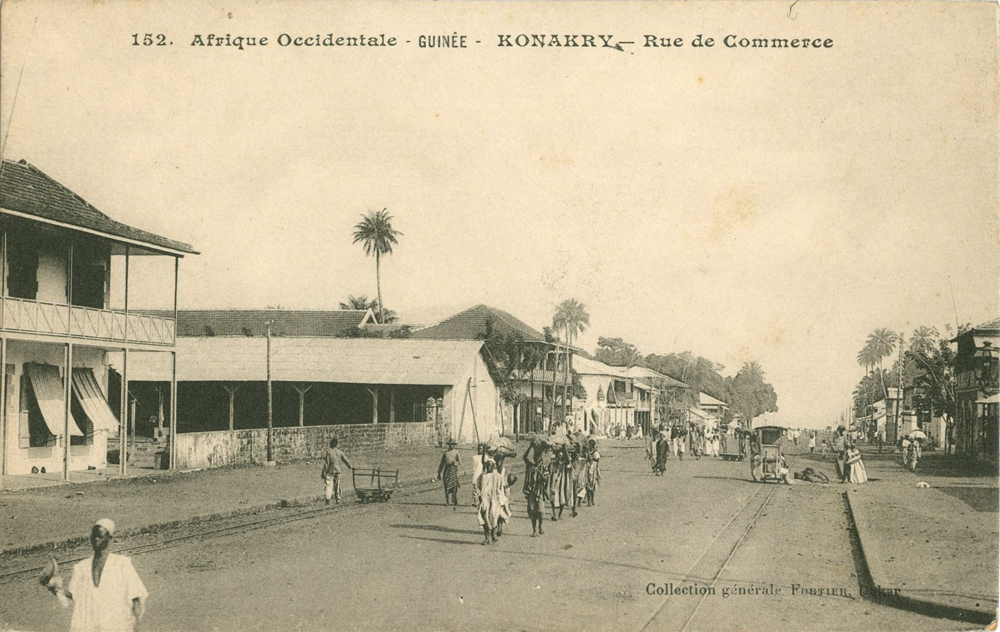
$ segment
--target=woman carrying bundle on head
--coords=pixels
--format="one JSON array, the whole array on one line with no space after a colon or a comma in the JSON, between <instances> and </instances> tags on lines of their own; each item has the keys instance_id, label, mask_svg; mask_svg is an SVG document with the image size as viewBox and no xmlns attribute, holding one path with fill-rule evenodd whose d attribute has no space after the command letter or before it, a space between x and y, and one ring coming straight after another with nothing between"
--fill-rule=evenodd
<instances>
[{"instance_id":1,"label":"woman carrying bundle on head","mask_svg":"<svg viewBox=\"0 0 1000 632\"><path fill-rule=\"evenodd\" d=\"M564 436L554 435L550 438L550 447L554 456L549 471L549 497L552 513L551 520L556 521L561 518L564 508L572 502L572 467L568 450L568 442Z\"/></svg>"},{"instance_id":2,"label":"woman carrying bundle on head","mask_svg":"<svg viewBox=\"0 0 1000 632\"><path fill-rule=\"evenodd\" d=\"M546 441L538 437L534 437L524 454L523 459L525 466L525 477L522 491L525 495L527 506L527 511L532 524L532 537L544 534L543 525L543 511L544 503L548 499L549 481L549 465Z\"/></svg>"},{"instance_id":3,"label":"woman carrying bundle on head","mask_svg":"<svg viewBox=\"0 0 1000 632\"><path fill-rule=\"evenodd\" d=\"M570 447L569 457L570 457L572 475L572 511L571 516L575 518L578 514L577 509L582 505L586 495L586 466L587 462L586 451L586 441L581 432L574 435L574 440Z\"/></svg>"}]
</instances>

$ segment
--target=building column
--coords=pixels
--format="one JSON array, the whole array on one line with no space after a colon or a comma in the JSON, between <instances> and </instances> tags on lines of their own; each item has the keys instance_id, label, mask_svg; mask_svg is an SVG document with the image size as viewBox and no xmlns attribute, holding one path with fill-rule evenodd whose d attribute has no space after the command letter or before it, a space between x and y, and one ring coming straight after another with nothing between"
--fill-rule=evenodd
<instances>
[{"instance_id":1,"label":"building column","mask_svg":"<svg viewBox=\"0 0 1000 632\"><path fill-rule=\"evenodd\" d=\"M7 471L7 434L8 430L7 421L7 373L6 369L7 351L7 339L0 336L0 489L3 489L3 476ZM0 312L0 317L2 317L2 312Z\"/></svg>"},{"instance_id":2,"label":"building column","mask_svg":"<svg viewBox=\"0 0 1000 632\"><path fill-rule=\"evenodd\" d=\"M127 472L127 442L126 444L128 425L128 355L129 351L126 346L123 350L123 358L121 380L120 414L119 425L119 471L120 475L125 476ZM126 317L126 328L127 326L127 315Z\"/></svg>"},{"instance_id":3,"label":"building column","mask_svg":"<svg viewBox=\"0 0 1000 632\"><path fill-rule=\"evenodd\" d=\"M64 389L64 415L63 452L63 480L69 481L70 457L70 442L71 394L73 351L73 343L67 343L65 348L63 385Z\"/></svg>"},{"instance_id":4,"label":"building column","mask_svg":"<svg viewBox=\"0 0 1000 632\"><path fill-rule=\"evenodd\" d=\"M234 384L224 383L223 387L226 391L228 395L228 427L229 431L234 431L235 409L235 394L239 388L239 384Z\"/></svg>"},{"instance_id":5,"label":"building column","mask_svg":"<svg viewBox=\"0 0 1000 632\"><path fill-rule=\"evenodd\" d=\"M169 462L169 470L176 470L176 455L177 413L177 355L175 350L171 354L171 362L172 368L170 390L170 415L168 448Z\"/></svg>"},{"instance_id":6,"label":"building column","mask_svg":"<svg viewBox=\"0 0 1000 632\"><path fill-rule=\"evenodd\" d=\"M390 399L389 424L395 423L395 390L391 387L389 389Z\"/></svg>"},{"instance_id":7,"label":"building column","mask_svg":"<svg viewBox=\"0 0 1000 632\"><path fill-rule=\"evenodd\" d=\"M292 384L299 396L299 427L304 427L304 403L305 395L312 387L312 385L304 385Z\"/></svg>"},{"instance_id":8,"label":"building column","mask_svg":"<svg viewBox=\"0 0 1000 632\"><path fill-rule=\"evenodd\" d=\"M375 386L371 389L365 389L371 394L373 403L372 408L372 423L377 425L378 421L378 388L379 387Z\"/></svg>"}]
</instances>

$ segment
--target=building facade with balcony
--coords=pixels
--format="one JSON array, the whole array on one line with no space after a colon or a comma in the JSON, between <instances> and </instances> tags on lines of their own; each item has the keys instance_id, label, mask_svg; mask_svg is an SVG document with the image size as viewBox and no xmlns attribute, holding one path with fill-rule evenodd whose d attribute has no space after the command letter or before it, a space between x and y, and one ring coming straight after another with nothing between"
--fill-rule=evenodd
<instances>
[{"instance_id":1,"label":"building facade with balcony","mask_svg":"<svg viewBox=\"0 0 1000 632\"><path fill-rule=\"evenodd\" d=\"M121 419L125 419L128 355L134 352L174 352L175 318L138 313L130 303L130 269L135 257L160 257L172 264L173 286L163 290L176 312L178 261L187 254L196 254L192 247L112 220L80 197L29 163L4 160L0 169L0 376L0 455L3 475L61 471L68 480L70 470L105 467L109 447L125 448ZM120 353L122 365L111 369L109 354ZM121 441L116 447L108 444L115 439Z\"/></svg>"},{"instance_id":2,"label":"building facade with balcony","mask_svg":"<svg viewBox=\"0 0 1000 632\"><path fill-rule=\"evenodd\" d=\"M1000 402L1000 318L962 332L953 340L957 345L955 361L956 389L956 451L973 459L996 463L998 454L998 422Z\"/></svg>"},{"instance_id":3,"label":"building facade with balcony","mask_svg":"<svg viewBox=\"0 0 1000 632\"><path fill-rule=\"evenodd\" d=\"M577 409L580 413L581 430L599 435L611 435L617 432L625 433L627 428L635 428L644 414L650 414L652 409L651 388L644 384L637 385L636 378L629 376L626 368L611 366L599 361L577 356L574 362L574 367L587 394L586 401L578 401Z\"/></svg>"}]
</instances>

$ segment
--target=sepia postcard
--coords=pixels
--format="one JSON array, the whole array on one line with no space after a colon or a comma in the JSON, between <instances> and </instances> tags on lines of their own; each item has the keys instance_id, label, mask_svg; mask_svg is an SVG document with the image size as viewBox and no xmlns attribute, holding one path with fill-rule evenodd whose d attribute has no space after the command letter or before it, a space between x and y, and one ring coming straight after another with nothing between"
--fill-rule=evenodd
<instances>
[{"instance_id":1,"label":"sepia postcard","mask_svg":"<svg viewBox=\"0 0 1000 632\"><path fill-rule=\"evenodd\" d=\"M1000 43L996 1L636 1L2 0L0 24L0 629L20 631L595 631L943 631L996 629L1000 551Z\"/></svg>"}]
</instances>

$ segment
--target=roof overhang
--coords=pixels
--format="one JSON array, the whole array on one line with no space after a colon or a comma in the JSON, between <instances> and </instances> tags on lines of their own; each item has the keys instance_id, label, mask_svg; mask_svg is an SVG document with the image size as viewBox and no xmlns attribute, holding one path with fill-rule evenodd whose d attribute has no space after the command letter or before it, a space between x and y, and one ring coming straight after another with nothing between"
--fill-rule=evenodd
<instances>
[{"instance_id":1,"label":"roof overhang","mask_svg":"<svg viewBox=\"0 0 1000 632\"><path fill-rule=\"evenodd\" d=\"M97 236L110 241L141 248L155 254L167 255L181 258L188 254L201 254L195 250L184 251L120 236L68 223L41 217L31 214L0 207L0 214L8 215L34 222L48 225L63 229L82 233Z\"/></svg>"}]
</instances>

